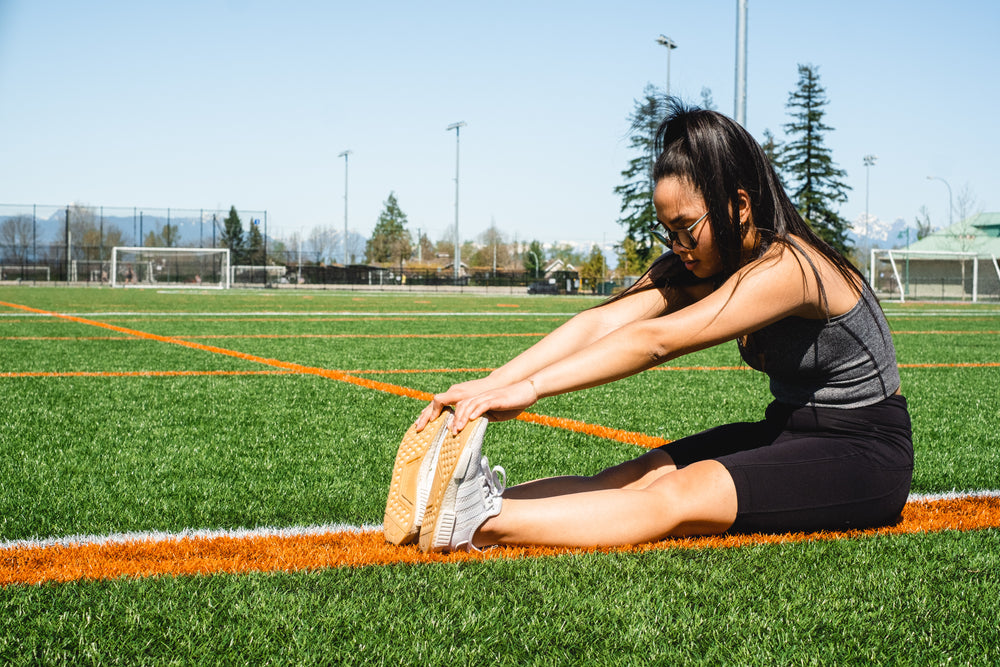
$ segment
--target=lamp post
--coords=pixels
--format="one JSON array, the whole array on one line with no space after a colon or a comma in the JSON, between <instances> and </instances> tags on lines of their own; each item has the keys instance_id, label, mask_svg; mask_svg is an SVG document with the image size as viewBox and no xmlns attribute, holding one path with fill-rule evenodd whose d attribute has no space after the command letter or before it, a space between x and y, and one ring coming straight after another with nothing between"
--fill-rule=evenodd
<instances>
[{"instance_id":1,"label":"lamp post","mask_svg":"<svg viewBox=\"0 0 1000 667\"><path fill-rule=\"evenodd\" d=\"M748 0L737 0L737 24L736 47L735 85L734 118L736 122L745 127L746 123L747 73L747 9Z\"/></svg>"},{"instance_id":2,"label":"lamp post","mask_svg":"<svg viewBox=\"0 0 1000 667\"><path fill-rule=\"evenodd\" d=\"M877 156L873 154L863 155L863 162L866 172L865 215L865 234L868 250L866 261L868 265L868 276L869 282L873 282L873 268L871 262L871 254L872 246L870 234L869 199L870 167L874 166L877 160Z\"/></svg>"},{"instance_id":3,"label":"lamp post","mask_svg":"<svg viewBox=\"0 0 1000 667\"><path fill-rule=\"evenodd\" d=\"M953 226L953 213L952 194L952 190L949 183L944 179L940 177L932 176L927 176L927 180L938 180L944 183L948 189L949 195L949 226Z\"/></svg>"},{"instance_id":4,"label":"lamp post","mask_svg":"<svg viewBox=\"0 0 1000 667\"><path fill-rule=\"evenodd\" d=\"M446 131L454 130L456 133L456 155L455 188L455 219L454 242L454 277L457 284L460 276L460 271L461 253L459 231L459 157L460 129L468 124L464 121L460 121L447 126Z\"/></svg>"},{"instance_id":5,"label":"lamp post","mask_svg":"<svg viewBox=\"0 0 1000 667\"><path fill-rule=\"evenodd\" d=\"M348 262L348 156L353 152L350 150L345 150L338 155L338 157L343 157L345 161L344 184L344 227L343 250L343 263L346 269Z\"/></svg>"},{"instance_id":6,"label":"lamp post","mask_svg":"<svg viewBox=\"0 0 1000 667\"><path fill-rule=\"evenodd\" d=\"M666 88L666 97L670 97L670 54L672 50L677 48L677 44L671 39L661 34L656 40L657 43L663 46L667 49L667 65Z\"/></svg>"}]
</instances>

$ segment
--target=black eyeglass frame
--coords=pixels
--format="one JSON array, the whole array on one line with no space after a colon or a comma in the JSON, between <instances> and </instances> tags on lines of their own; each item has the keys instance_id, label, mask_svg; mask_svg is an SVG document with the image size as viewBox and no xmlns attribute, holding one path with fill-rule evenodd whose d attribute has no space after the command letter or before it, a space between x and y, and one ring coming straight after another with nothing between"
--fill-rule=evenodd
<instances>
[{"instance_id":1,"label":"black eyeglass frame","mask_svg":"<svg viewBox=\"0 0 1000 667\"><path fill-rule=\"evenodd\" d=\"M664 224L658 221L653 224L648 230L653 236L667 247L672 248L673 244L676 243L685 249L692 250L696 248L698 244L691 231L708 217L708 211L691 225L683 229L675 231L669 229L664 226L664 232L661 232L657 227ZM690 239L690 245L685 243L680 239L683 233Z\"/></svg>"}]
</instances>

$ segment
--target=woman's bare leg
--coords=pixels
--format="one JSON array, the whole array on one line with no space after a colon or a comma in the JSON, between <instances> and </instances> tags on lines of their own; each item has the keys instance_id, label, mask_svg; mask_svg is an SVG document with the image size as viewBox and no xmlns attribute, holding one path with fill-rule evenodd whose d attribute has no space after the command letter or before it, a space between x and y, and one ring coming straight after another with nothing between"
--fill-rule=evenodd
<instances>
[{"instance_id":1,"label":"woman's bare leg","mask_svg":"<svg viewBox=\"0 0 1000 667\"><path fill-rule=\"evenodd\" d=\"M610 546L646 543L670 536L723 533L731 526L736 517L737 501L735 486L728 471L718 461L706 460L658 476L646 487L606 488L572 491L563 495L516 497L505 494L501 513L484 522L475 535L474 545L512 544L548 546Z\"/></svg>"},{"instance_id":2,"label":"woman's bare leg","mask_svg":"<svg viewBox=\"0 0 1000 667\"><path fill-rule=\"evenodd\" d=\"M508 488L503 495L505 500L510 499L524 500L545 498L600 490L634 488L644 488L661 476L676 470L676 466L670 456L661 450L652 450L636 458L606 469L593 476L560 476L536 480Z\"/></svg>"}]
</instances>

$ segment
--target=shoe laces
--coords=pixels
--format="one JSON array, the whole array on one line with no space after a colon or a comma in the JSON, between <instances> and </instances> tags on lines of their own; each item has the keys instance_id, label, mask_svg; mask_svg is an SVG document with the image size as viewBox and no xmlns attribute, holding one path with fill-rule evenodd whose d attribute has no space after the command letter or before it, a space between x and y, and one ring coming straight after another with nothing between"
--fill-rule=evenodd
<instances>
[{"instance_id":1,"label":"shoe laces","mask_svg":"<svg viewBox=\"0 0 1000 667\"><path fill-rule=\"evenodd\" d=\"M485 497L490 498L500 497L506 488L506 473L503 467L500 466L490 467L487 457L483 456L481 460L481 467L484 492Z\"/></svg>"}]
</instances>

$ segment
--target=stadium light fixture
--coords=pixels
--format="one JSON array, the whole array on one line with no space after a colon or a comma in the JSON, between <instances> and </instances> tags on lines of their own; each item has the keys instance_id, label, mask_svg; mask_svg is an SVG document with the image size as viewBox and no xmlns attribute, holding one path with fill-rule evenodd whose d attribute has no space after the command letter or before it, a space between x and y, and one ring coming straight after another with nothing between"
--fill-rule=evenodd
<instances>
[{"instance_id":1,"label":"stadium light fixture","mask_svg":"<svg viewBox=\"0 0 1000 667\"><path fill-rule=\"evenodd\" d=\"M670 93L670 55L671 51L677 48L677 44L672 39L661 34L656 40L657 43L663 46L667 49L667 65L666 88L666 96L669 97Z\"/></svg>"}]
</instances>

